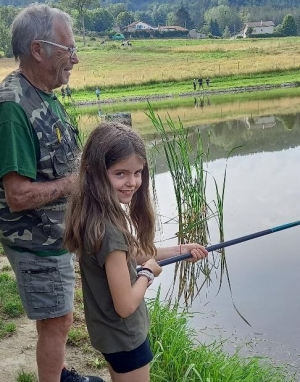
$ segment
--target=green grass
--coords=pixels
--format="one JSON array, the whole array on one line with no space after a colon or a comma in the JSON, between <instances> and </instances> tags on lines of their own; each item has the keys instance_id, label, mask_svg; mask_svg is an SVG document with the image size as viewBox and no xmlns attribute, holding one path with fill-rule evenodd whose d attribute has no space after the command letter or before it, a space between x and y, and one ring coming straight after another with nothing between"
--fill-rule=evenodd
<instances>
[{"instance_id":1,"label":"green grass","mask_svg":"<svg viewBox=\"0 0 300 382\"><path fill-rule=\"evenodd\" d=\"M15 318L21 316L24 312L18 293L17 285L15 279L7 273L3 272L4 273L0 273L0 318Z\"/></svg>"},{"instance_id":2,"label":"green grass","mask_svg":"<svg viewBox=\"0 0 300 382\"><path fill-rule=\"evenodd\" d=\"M298 81L299 65L300 60L299 37L259 39L227 40L194 40L190 39L138 40L133 41L132 49L123 49L120 44L110 41L101 46L100 39L88 41L88 45L84 48L80 37L76 37L76 43L79 48L78 56L80 63L73 68L70 84L75 102L96 100L95 87L101 88L101 100L116 99L134 96L165 95L169 93L176 95L193 91L192 80L199 77L212 79L210 90L214 91L239 87L270 85L275 86L285 83ZM0 77L2 78L17 67L13 59L0 60Z\"/></svg>"},{"instance_id":3,"label":"green grass","mask_svg":"<svg viewBox=\"0 0 300 382\"><path fill-rule=\"evenodd\" d=\"M269 361L256 357L244 358L240 357L238 353L229 355L223 351L221 346L218 342L211 345L204 345L196 341L196 332L188 326L188 321L191 316L188 312L180 310L177 306L171 306L167 304L159 302L159 292L156 298L148 301L148 306L151 318L151 326L149 338L154 355L154 360L151 365L151 382L176 382L180 381L193 382L286 382L297 381L288 372L285 367L272 365Z\"/></svg>"},{"instance_id":4,"label":"green grass","mask_svg":"<svg viewBox=\"0 0 300 382\"><path fill-rule=\"evenodd\" d=\"M228 90L245 91L245 88L254 86L261 87L279 87L284 83L295 83L298 81L299 69L287 71L277 71L265 73L259 73L244 75L231 75L220 77L212 80L209 88L204 86L204 91L198 90L195 93L192 89L192 78L188 78L176 81L175 79L157 82L151 81L147 83L128 85L103 86L101 89L101 101L123 99L135 97L164 96L179 96L183 94L214 94L221 90L228 91ZM94 94L94 87L90 89L78 89L74 91L72 97L75 102L81 102L96 101Z\"/></svg>"},{"instance_id":5,"label":"green grass","mask_svg":"<svg viewBox=\"0 0 300 382\"><path fill-rule=\"evenodd\" d=\"M89 340L88 334L85 328L76 327L72 327L69 332L68 335L67 345L75 346L79 347L80 346L85 342Z\"/></svg>"},{"instance_id":6,"label":"green grass","mask_svg":"<svg viewBox=\"0 0 300 382\"><path fill-rule=\"evenodd\" d=\"M16 329L16 325L14 323L10 322L6 322L0 319L0 339L8 336L14 333L15 333Z\"/></svg>"},{"instance_id":7,"label":"green grass","mask_svg":"<svg viewBox=\"0 0 300 382\"><path fill-rule=\"evenodd\" d=\"M28 372L21 371L20 373L19 371L17 378L16 377L16 382L38 382L37 376L33 373L26 373Z\"/></svg>"}]
</instances>

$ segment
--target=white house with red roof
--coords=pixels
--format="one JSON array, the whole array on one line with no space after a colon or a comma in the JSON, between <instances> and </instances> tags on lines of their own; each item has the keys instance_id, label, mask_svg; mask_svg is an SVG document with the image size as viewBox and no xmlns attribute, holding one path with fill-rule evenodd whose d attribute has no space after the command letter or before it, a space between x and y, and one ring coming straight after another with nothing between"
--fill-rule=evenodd
<instances>
[{"instance_id":1,"label":"white house with red roof","mask_svg":"<svg viewBox=\"0 0 300 382\"><path fill-rule=\"evenodd\" d=\"M244 38L246 38L249 30L251 27L251 34L253 35L266 34L273 34L274 32L274 27L275 25L273 21L262 21L262 20L259 22L251 22L245 23L244 29L243 29L241 33Z\"/></svg>"}]
</instances>

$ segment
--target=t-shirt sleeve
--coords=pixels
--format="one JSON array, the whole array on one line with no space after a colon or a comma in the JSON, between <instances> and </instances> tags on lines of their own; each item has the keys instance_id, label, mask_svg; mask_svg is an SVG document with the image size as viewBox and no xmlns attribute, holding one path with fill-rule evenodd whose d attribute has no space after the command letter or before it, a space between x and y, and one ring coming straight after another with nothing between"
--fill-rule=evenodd
<instances>
[{"instance_id":1,"label":"t-shirt sleeve","mask_svg":"<svg viewBox=\"0 0 300 382\"><path fill-rule=\"evenodd\" d=\"M97 258L98 264L102 267L104 266L107 256L114 251L123 251L127 253L128 251L128 247L125 241L124 235L115 227L113 226L109 223L106 224L106 229L105 234L102 241L100 250L97 254Z\"/></svg>"},{"instance_id":2,"label":"t-shirt sleeve","mask_svg":"<svg viewBox=\"0 0 300 382\"><path fill-rule=\"evenodd\" d=\"M16 172L21 175L28 177L35 180L36 179L37 163L38 139L23 109L19 105L14 102L2 102L0 106L0 178L10 172Z\"/></svg>"}]
</instances>

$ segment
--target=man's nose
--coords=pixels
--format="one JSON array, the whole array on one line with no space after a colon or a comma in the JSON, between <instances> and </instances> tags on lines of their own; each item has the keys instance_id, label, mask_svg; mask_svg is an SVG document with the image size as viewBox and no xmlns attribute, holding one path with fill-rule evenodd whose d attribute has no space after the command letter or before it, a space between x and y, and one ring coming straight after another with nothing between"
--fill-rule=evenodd
<instances>
[{"instance_id":1,"label":"man's nose","mask_svg":"<svg viewBox=\"0 0 300 382\"><path fill-rule=\"evenodd\" d=\"M75 52L73 56L72 55L71 60L72 64L78 64L79 63L79 59L77 55L77 52Z\"/></svg>"}]
</instances>

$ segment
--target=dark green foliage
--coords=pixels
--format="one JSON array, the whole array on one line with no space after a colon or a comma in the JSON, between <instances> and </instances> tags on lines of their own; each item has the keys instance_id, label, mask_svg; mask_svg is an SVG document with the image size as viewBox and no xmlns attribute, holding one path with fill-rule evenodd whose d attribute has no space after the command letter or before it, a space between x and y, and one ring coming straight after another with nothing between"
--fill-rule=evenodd
<instances>
[{"instance_id":1,"label":"dark green foliage","mask_svg":"<svg viewBox=\"0 0 300 382\"><path fill-rule=\"evenodd\" d=\"M281 26L280 31L281 32L286 36L296 36L297 34L297 28L294 17L290 14L289 14L287 15L286 15Z\"/></svg>"},{"instance_id":2,"label":"dark green foliage","mask_svg":"<svg viewBox=\"0 0 300 382\"><path fill-rule=\"evenodd\" d=\"M190 29L194 26L189 14L189 13L187 10L184 6L180 6L178 10L175 13L175 25L178 25L185 28Z\"/></svg>"},{"instance_id":3,"label":"dark green foliage","mask_svg":"<svg viewBox=\"0 0 300 382\"><path fill-rule=\"evenodd\" d=\"M221 36L221 34L218 22L219 21L211 19L209 23L209 25L210 33L214 36Z\"/></svg>"}]
</instances>

